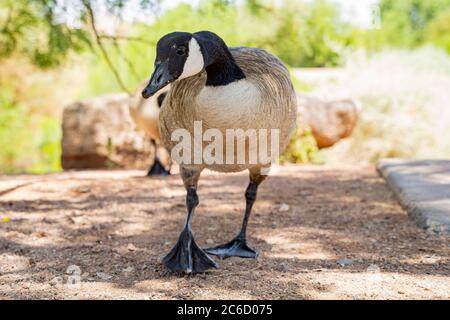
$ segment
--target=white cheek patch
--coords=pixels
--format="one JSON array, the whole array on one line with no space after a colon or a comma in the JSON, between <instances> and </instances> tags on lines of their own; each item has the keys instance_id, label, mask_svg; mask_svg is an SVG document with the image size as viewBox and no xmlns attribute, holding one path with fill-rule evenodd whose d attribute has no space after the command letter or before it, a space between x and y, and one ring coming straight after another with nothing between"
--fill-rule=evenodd
<instances>
[{"instance_id":1,"label":"white cheek patch","mask_svg":"<svg viewBox=\"0 0 450 320\"><path fill-rule=\"evenodd\" d=\"M202 53L199 45L196 39L192 38L189 43L189 54L185 63L183 71L180 77L178 78L179 80L196 75L202 71L204 67L204 61Z\"/></svg>"}]
</instances>

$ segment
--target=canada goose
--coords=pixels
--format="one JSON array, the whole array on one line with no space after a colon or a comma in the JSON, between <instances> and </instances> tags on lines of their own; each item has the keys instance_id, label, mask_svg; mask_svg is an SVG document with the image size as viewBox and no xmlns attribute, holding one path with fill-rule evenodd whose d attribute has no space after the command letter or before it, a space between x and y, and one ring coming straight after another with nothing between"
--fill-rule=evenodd
<instances>
[{"instance_id":1,"label":"canada goose","mask_svg":"<svg viewBox=\"0 0 450 320\"><path fill-rule=\"evenodd\" d=\"M148 85L141 94L147 99L171 83L171 88L164 101L160 112L161 138L164 145L172 152L178 143L172 140L172 135L180 129L194 135L195 121L201 121L203 129L216 129L223 133L230 129L276 129L279 133L279 150L282 151L287 145L296 120L296 97L287 69L278 58L261 49L243 47L229 48L219 36L211 32L204 31L195 33L177 32L168 34L159 40L154 72ZM173 271L198 272L219 267L206 253L225 258L232 257L255 258L258 254L246 244L246 230L259 185L265 180L264 169L270 168L270 163L254 163L247 160L243 163L223 164L219 163L207 164L204 160L199 164L188 161L180 164L180 173L187 191L187 218L177 244L163 259L164 264ZM249 170L250 183L245 193L246 207L241 230L233 240L226 244L203 250L195 243L191 228L191 223L194 212L199 203L197 188L200 175L203 169L209 169L221 172L235 172ZM250 148L246 141L245 148L246 153ZM234 154L240 151L233 147Z\"/></svg>"},{"instance_id":2,"label":"canada goose","mask_svg":"<svg viewBox=\"0 0 450 320\"><path fill-rule=\"evenodd\" d=\"M159 115L160 109L165 98L170 89L170 85L166 86L150 98L146 100L142 98L141 94L142 90L145 86L144 82L140 87L135 95L131 98L129 106L130 114L138 129L143 131L155 142L156 148L156 153L155 160L147 175L150 176L165 176L170 175L170 170L171 162L169 152L160 144Z\"/></svg>"}]
</instances>

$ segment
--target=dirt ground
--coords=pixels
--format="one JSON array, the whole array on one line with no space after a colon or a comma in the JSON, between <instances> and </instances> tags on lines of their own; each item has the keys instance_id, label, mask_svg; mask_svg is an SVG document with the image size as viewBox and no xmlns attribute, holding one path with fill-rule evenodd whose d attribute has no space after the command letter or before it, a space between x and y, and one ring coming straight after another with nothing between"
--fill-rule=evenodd
<instances>
[{"instance_id":1,"label":"dirt ground","mask_svg":"<svg viewBox=\"0 0 450 320\"><path fill-rule=\"evenodd\" d=\"M197 275L182 275L169 273L160 262L161 257L170 250L176 240L185 218L185 192L178 174L166 178L144 178L139 171L68 172L63 174L39 176L0 176L0 297L6 299L279 299L450 299L450 261L449 238L428 235L409 220L391 192L373 167L314 167L288 166L279 168L262 186L249 227L249 245L261 252L257 261L235 258L219 261L220 269ZM247 177L245 173L228 175L205 172L202 177L199 191L200 205L194 218L193 229L198 243L202 246L225 243L237 233L243 214Z\"/></svg>"}]
</instances>

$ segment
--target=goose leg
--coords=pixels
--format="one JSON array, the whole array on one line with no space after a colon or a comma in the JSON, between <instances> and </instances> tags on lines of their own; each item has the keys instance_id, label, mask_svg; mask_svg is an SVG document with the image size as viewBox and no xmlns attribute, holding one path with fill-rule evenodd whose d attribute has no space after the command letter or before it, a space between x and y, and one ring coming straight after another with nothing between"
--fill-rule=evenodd
<instances>
[{"instance_id":1,"label":"goose leg","mask_svg":"<svg viewBox=\"0 0 450 320\"><path fill-rule=\"evenodd\" d=\"M247 225L251 214L252 208L257 196L257 190L259 185L265 178L265 176L260 174L260 170L250 170L250 183L245 193L246 201L246 206L245 213L241 229L238 235L231 241L223 245L212 248L204 249L208 253L217 256L223 259L235 256L235 257L248 258L256 258L259 254L247 245L246 236Z\"/></svg>"},{"instance_id":2,"label":"goose leg","mask_svg":"<svg viewBox=\"0 0 450 320\"><path fill-rule=\"evenodd\" d=\"M170 168L168 171L162 163L161 159L165 160L170 159L167 152L158 142L154 141L154 142L156 146L156 154L154 163L150 169L149 170L147 176L169 176L170 174Z\"/></svg>"},{"instance_id":3,"label":"goose leg","mask_svg":"<svg viewBox=\"0 0 450 320\"><path fill-rule=\"evenodd\" d=\"M191 223L194 212L199 203L199 201L196 190L197 188L197 183L200 175L200 171L192 171L181 168L181 173L187 192L186 205L187 203L187 219L178 241L171 251L163 258L163 262L167 268L173 271L181 271L187 273L195 273L202 272L208 269L219 267L195 242L191 229Z\"/></svg>"},{"instance_id":4,"label":"goose leg","mask_svg":"<svg viewBox=\"0 0 450 320\"><path fill-rule=\"evenodd\" d=\"M157 158L156 156L155 161L151 168L150 168L148 173L147 176L168 176L170 175L170 171L166 169L165 168L162 164L158 157Z\"/></svg>"}]
</instances>

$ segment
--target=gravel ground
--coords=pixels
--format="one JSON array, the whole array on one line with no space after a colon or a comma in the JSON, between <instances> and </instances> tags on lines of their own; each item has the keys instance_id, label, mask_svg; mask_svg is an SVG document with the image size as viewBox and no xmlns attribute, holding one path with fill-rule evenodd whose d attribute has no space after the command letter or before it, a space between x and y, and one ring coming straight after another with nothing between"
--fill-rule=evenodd
<instances>
[{"instance_id":1,"label":"gravel ground","mask_svg":"<svg viewBox=\"0 0 450 320\"><path fill-rule=\"evenodd\" d=\"M161 265L160 259L174 245L185 218L185 192L178 174L167 178L143 178L140 171L88 171L39 176L25 175L0 177L0 298L9 299L300 299L450 299L450 259L449 238L428 235L410 220L384 182L371 166L333 167L287 166L279 168L262 186L249 227L249 244L261 253L257 261L235 258L219 261L220 269L194 276L172 274ZM243 196L247 181L246 173L229 175L204 172L200 185L200 205L194 218L193 229L198 243L202 246L225 243L234 236L240 226L245 202Z\"/></svg>"}]
</instances>

